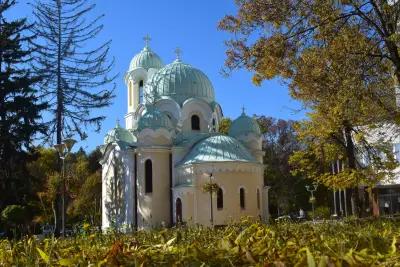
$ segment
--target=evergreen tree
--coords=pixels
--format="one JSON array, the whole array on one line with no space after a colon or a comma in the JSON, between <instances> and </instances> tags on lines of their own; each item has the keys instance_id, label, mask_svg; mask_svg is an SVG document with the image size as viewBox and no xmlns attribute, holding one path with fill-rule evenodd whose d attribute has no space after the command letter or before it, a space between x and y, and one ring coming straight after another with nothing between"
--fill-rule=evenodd
<instances>
[{"instance_id":1,"label":"evergreen tree","mask_svg":"<svg viewBox=\"0 0 400 267\"><path fill-rule=\"evenodd\" d=\"M45 126L40 122L41 118L40 114L46 107L46 103L41 103L36 95L35 85L40 81L40 77L31 74L27 67L31 60L32 52L28 47L28 42L32 40L32 36L26 34L31 26L26 23L26 19L22 19L9 21L3 16L5 12L15 5L15 0L5 0L0 2L0 120L0 209L8 204L23 203L29 198L31 182L27 173L26 166L26 162L30 160L30 156L29 151L36 134L45 132Z\"/></svg>"},{"instance_id":2,"label":"evergreen tree","mask_svg":"<svg viewBox=\"0 0 400 267\"><path fill-rule=\"evenodd\" d=\"M111 40L91 49L84 49L97 38L104 26L98 23L103 16L98 16L91 20L91 12L95 8L95 4L90 4L89 0L36 0L33 5L34 9L33 13L36 18L34 29L34 33L38 35L40 41L35 44L38 49L38 55L34 69L44 76L43 85L43 96L49 100L50 110L52 118L49 123L49 138L56 138L56 143L61 144L62 138L78 134L82 139L86 138L85 127L90 126L95 126L96 132L100 130L101 123L106 117L99 115L93 115L93 110L104 107L109 106L113 97L112 90L105 89L106 85L111 84L116 76L109 76L114 61L108 59Z\"/></svg>"}]
</instances>

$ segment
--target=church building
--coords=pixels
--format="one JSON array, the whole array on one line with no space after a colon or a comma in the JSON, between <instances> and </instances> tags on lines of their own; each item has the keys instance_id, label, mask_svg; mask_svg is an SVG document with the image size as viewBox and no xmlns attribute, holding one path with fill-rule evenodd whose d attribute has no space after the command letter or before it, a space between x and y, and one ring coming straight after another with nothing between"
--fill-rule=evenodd
<instances>
[{"instance_id":1,"label":"church building","mask_svg":"<svg viewBox=\"0 0 400 267\"><path fill-rule=\"evenodd\" d=\"M148 46L148 37L145 47L132 59L124 80L127 88L127 112L125 116L125 127L118 124L106 134L102 148L102 228L116 227L122 229L140 229L174 225L178 223L209 225L225 225L246 216L268 220L268 188L264 187L262 139L260 129L256 121L244 113L232 122L228 136L218 132L219 124L223 116L222 108L216 101L213 85L203 72L181 60L179 50L175 61L165 65L159 56Z\"/></svg>"}]
</instances>

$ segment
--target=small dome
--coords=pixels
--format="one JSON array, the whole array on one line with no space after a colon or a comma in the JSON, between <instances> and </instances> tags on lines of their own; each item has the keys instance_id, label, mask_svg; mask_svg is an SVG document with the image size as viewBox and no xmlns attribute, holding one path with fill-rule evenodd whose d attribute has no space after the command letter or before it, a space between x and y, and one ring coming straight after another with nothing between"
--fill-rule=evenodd
<instances>
[{"instance_id":1,"label":"small dome","mask_svg":"<svg viewBox=\"0 0 400 267\"><path fill-rule=\"evenodd\" d=\"M236 138L241 136L242 135L246 135L250 133L256 134L257 136L261 136L261 131L259 126L256 120L246 115L244 111L243 111L241 115L236 119L233 121L230 127L229 132L228 134Z\"/></svg>"},{"instance_id":2,"label":"small dome","mask_svg":"<svg viewBox=\"0 0 400 267\"><path fill-rule=\"evenodd\" d=\"M130 64L129 71L131 71L137 68L143 68L147 70L151 68L159 69L163 67L162 59L147 46L145 47L144 47L142 51L133 57Z\"/></svg>"},{"instance_id":3,"label":"small dome","mask_svg":"<svg viewBox=\"0 0 400 267\"><path fill-rule=\"evenodd\" d=\"M118 121L116 127L109 131L105 137L104 140L104 144L107 144L115 142L119 142L121 141L127 143L132 143L136 142L134 135L131 132L124 128L120 127L119 123Z\"/></svg>"},{"instance_id":4,"label":"small dome","mask_svg":"<svg viewBox=\"0 0 400 267\"><path fill-rule=\"evenodd\" d=\"M214 135L204 139L197 143L185 157L179 165L184 165L197 163L218 162L227 162L234 161L256 163L256 161L253 157L247 150L239 141L232 137L219 134L218 135Z\"/></svg>"},{"instance_id":5,"label":"small dome","mask_svg":"<svg viewBox=\"0 0 400 267\"><path fill-rule=\"evenodd\" d=\"M201 71L187 64L183 63L178 59L172 63L165 66L153 75L148 84L151 90L156 91L158 95L162 97L164 96L172 98L181 106L185 100L192 98L201 98L210 103L214 101L214 89L208 77Z\"/></svg>"},{"instance_id":6,"label":"small dome","mask_svg":"<svg viewBox=\"0 0 400 267\"><path fill-rule=\"evenodd\" d=\"M170 119L167 115L166 113L162 112L157 108L153 106L147 106L146 109L147 109L145 114L139 119L138 124L138 131L148 128L155 130L160 128L164 128L170 130L174 128Z\"/></svg>"}]
</instances>

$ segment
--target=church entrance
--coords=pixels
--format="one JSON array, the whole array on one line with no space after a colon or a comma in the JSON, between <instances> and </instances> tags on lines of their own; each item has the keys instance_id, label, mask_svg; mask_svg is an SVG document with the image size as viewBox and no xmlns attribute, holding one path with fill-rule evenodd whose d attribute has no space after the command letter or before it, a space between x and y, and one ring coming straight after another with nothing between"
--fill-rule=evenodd
<instances>
[{"instance_id":1,"label":"church entrance","mask_svg":"<svg viewBox=\"0 0 400 267\"><path fill-rule=\"evenodd\" d=\"M177 198L176 201L176 223L181 223L182 221L182 202L180 198Z\"/></svg>"}]
</instances>

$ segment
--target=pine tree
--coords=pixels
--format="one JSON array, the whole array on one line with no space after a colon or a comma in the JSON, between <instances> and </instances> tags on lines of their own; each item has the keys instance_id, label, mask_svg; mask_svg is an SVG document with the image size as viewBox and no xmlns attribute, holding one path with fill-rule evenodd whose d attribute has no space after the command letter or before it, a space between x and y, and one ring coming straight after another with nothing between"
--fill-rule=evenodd
<instances>
[{"instance_id":1,"label":"pine tree","mask_svg":"<svg viewBox=\"0 0 400 267\"><path fill-rule=\"evenodd\" d=\"M41 122L41 112L48 106L44 103L41 103L36 95L35 85L40 81L40 77L33 75L27 67L31 60L32 52L28 47L28 42L32 40L32 36L27 35L31 26L27 24L26 19L22 19L9 21L3 16L5 12L15 5L15 0L5 0L0 2L0 192L0 210L4 205L24 202L30 191L30 181L27 174L26 167L26 163L30 158L30 150L36 134L45 132L45 127Z\"/></svg>"},{"instance_id":2,"label":"pine tree","mask_svg":"<svg viewBox=\"0 0 400 267\"><path fill-rule=\"evenodd\" d=\"M93 49L85 49L89 42L93 42L104 27L99 22L103 16L99 16L92 19L90 13L96 7L87 0L38 0L33 3L35 20L34 33L38 35L40 41L35 44L38 49L38 55L34 69L44 76L42 89L43 96L49 101L51 116L49 123L49 138L53 139L55 135L57 145L61 143L63 137L69 137L77 133L83 140L87 136L85 130L87 126L95 126L96 131L100 130L101 123L106 117L99 115L93 115L92 111L99 108L109 106L113 97L113 89L104 89L105 86L111 84L116 76L108 76L113 66L114 61L108 59L111 40L106 42Z\"/></svg>"}]
</instances>

